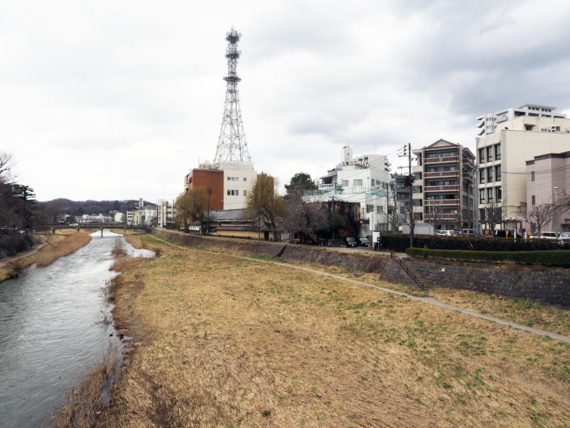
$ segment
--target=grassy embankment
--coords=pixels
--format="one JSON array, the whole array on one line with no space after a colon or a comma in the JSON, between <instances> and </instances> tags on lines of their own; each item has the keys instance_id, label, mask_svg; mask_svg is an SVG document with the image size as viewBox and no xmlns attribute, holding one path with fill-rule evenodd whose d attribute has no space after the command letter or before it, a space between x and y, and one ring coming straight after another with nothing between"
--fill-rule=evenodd
<instances>
[{"instance_id":1,"label":"grassy embankment","mask_svg":"<svg viewBox=\"0 0 570 428\"><path fill-rule=\"evenodd\" d=\"M98 417L99 426L345 426L466 426L506 425L515 426L563 426L570 420L570 345L353 284L289 268L178 249L158 243L150 237L140 237L143 244L160 249L162 256L152 260L121 259L116 267L124 273L115 281L115 319L120 327L128 327L134 338L134 350L130 355L110 408ZM520 308L521 317L529 308Z\"/></svg>"},{"instance_id":2,"label":"grassy embankment","mask_svg":"<svg viewBox=\"0 0 570 428\"><path fill-rule=\"evenodd\" d=\"M35 263L39 266L45 267L49 265L59 258L70 254L89 243L91 239L89 232L83 231L76 231L64 230L54 234L39 235L37 239L44 241L45 245L40 250L35 252L32 250L29 255L19 255L0 261L0 281L17 276L19 271Z\"/></svg>"}]
</instances>

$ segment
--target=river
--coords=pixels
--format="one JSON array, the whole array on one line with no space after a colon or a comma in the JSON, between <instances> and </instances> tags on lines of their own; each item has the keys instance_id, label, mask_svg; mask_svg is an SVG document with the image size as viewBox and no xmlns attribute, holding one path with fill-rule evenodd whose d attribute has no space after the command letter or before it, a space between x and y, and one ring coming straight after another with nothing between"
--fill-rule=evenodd
<instances>
[{"instance_id":1,"label":"river","mask_svg":"<svg viewBox=\"0 0 570 428\"><path fill-rule=\"evenodd\" d=\"M20 277L0 283L0 427L40 427L48 422L53 412L66 401L67 394L89 370L104 359L112 349L119 346L116 333L110 321L112 308L107 299L106 288L116 273L109 270L115 260L110 253L118 240L131 256L152 256L152 252L145 250L136 250L127 243L123 236L105 230L103 238L100 232L93 233L91 242L71 255L59 259L49 266L40 269L34 265L25 270Z\"/></svg>"}]
</instances>

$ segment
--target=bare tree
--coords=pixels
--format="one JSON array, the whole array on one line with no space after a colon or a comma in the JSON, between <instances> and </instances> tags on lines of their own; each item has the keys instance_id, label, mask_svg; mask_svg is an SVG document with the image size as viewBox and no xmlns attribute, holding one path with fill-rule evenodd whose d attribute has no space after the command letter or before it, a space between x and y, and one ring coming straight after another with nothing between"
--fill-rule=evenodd
<instances>
[{"instance_id":1,"label":"bare tree","mask_svg":"<svg viewBox=\"0 0 570 428\"><path fill-rule=\"evenodd\" d=\"M273 233L274 240L276 238L277 224L284 212L285 206L283 198L277 195L275 191L275 182L274 178L264 173L260 173L257 177L256 183L249 195L248 202L248 211L251 216L257 220L258 227L262 224L270 229Z\"/></svg>"},{"instance_id":2,"label":"bare tree","mask_svg":"<svg viewBox=\"0 0 570 428\"><path fill-rule=\"evenodd\" d=\"M208 196L206 189L193 189L181 194L177 199L175 203L177 219L178 222L182 223L184 227L184 231L188 231L189 224L195 221L199 221L203 231L207 216Z\"/></svg>"},{"instance_id":3,"label":"bare tree","mask_svg":"<svg viewBox=\"0 0 570 428\"><path fill-rule=\"evenodd\" d=\"M432 225L435 232L437 228L437 224L442 220L443 215L440 207L436 205L430 204L426 206L424 217L424 221ZM436 202L435 200L430 202Z\"/></svg>"},{"instance_id":4,"label":"bare tree","mask_svg":"<svg viewBox=\"0 0 570 428\"><path fill-rule=\"evenodd\" d=\"M11 161L11 155L4 152L0 152L0 184L7 184L13 181L14 179L11 169L12 168Z\"/></svg>"},{"instance_id":5,"label":"bare tree","mask_svg":"<svg viewBox=\"0 0 570 428\"><path fill-rule=\"evenodd\" d=\"M289 194L286 200L286 205L284 223L285 227L293 234L298 234L302 242L309 241L315 243L318 241L317 232L320 230L326 229L328 225L326 208L320 203L309 203L305 202L299 193Z\"/></svg>"},{"instance_id":6,"label":"bare tree","mask_svg":"<svg viewBox=\"0 0 570 428\"><path fill-rule=\"evenodd\" d=\"M550 204L539 204L541 205L536 205L526 211L524 218L531 226L531 231L540 233L545 225L551 222L554 217L560 209L560 205Z\"/></svg>"},{"instance_id":7,"label":"bare tree","mask_svg":"<svg viewBox=\"0 0 570 428\"><path fill-rule=\"evenodd\" d=\"M482 212L481 224L487 224L487 230L493 233L497 225L502 223L503 220L502 215L502 208L498 204L494 202L489 202L491 203L486 204Z\"/></svg>"}]
</instances>

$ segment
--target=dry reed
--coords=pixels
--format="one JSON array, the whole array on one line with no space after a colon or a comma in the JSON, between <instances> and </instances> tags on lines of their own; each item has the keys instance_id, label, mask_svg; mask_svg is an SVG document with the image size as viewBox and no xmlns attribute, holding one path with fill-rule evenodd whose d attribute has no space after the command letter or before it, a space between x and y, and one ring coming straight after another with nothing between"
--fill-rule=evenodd
<instances>
[{"instance_id":1,"label":"dry reed","mask_svg":"<svg viewBox=\"0 0 570 428\"><path fill-rule=\"evenodd\" d=\"M47 245L38 252L35 258L35 261L38 266L44 267L49 265L59 258L70 254L76 251L80 248L88 244L92 239L90 235L83 232L76 232L70 235L65 235L65 237L54 245Z\"/></svg>"}]
</instances>

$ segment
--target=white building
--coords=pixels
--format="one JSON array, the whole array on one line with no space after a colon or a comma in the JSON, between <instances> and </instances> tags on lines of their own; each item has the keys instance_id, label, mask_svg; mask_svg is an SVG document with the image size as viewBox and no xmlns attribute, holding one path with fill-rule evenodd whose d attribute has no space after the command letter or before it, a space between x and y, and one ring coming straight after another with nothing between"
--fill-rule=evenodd
<instances>
[{"instance_id":1,"label":"white building","mask_svg":"<svg viewBox=\"0 0 570 428\"><path fill-rule=\"evenodd\" d=\"M336 200L360 204L361 217L364 221L361 233L364 237L374 230L379 230L387 221L386 215L388 207L388 192L390 180L390 164L387 157L383 155L371 154L359 156L354 158L350 147L344 146L342 162L319 179L318 190L305 193L304 200L308 202L323 202Z\"/></svg>"},{"instance_id":2,"label":"white building","mask_svg":"<svg viewBox=\"0 0 570 428\"><path fill-rule=\"evenodd\" d=\"M493 132L476 139L478 170L478 204L481 223L484 224L485 211L494 206L501 209L502 224L496 227L511 230L520 229L527 198L527 172L526 161L547 153L560 153L570 150L570 120L563 115L551 113L554 108L535 105L526 105L526 115L521 114L522 110L513 109L514 119L497 122Z\"/></svg>"},{"instance_id":3,"label":"white building","mask_svg":"<svg viewBox=\"0 0 570 428\"><path fill-rule=\"evenodd\" d=\"M114 214L114 222L117 223L124 223L125 221L125 214L121 212L118 212Z\"/></svg>"},{"instance_id":4,"label":"white building","mask_svg":"<svg viewBox=\"0 0 570 428\"><path fill-rule=\"evenodd\" d=\"M157 226L161 228L167 227L167 226L175 223L175 219L176 213L175 206L174 202L169 202L165 200L157 200Z\"/></svg>"},{"instance_id":5,"label":"white building","mask_svg":"<svg viewBox=\"0 0 570 428\"><path fill-rule=\"evenodd\" d=\"M224 172L223 205L223 210L244 209L247 207L248 198L257 178L257 173L254 169L252 162L227 161L219 162L219 169Z\"/></svg>"},{"instance_id":6,"label":"white building","mask_svg":"<svg viewBox=\"0 0 570 428\"><path fill-rule=\"evenodd\" d=\"M483 115L477 118L478 122L478 136L493 134L498 126L503 123L522 116L558 119L562 119L566 118L566 115L552 112L557 108L553 107L535 104L526 104L521 106L509 108L498 112Z\"/></svg>"},{"instance_id":7,"label":"white building","mask_svg":"<svg viewBox=\"0 0 570 428\"><path fill-rule=\"evenodd\" d=\"M135 210L127 210L126 213L126 221L127 225L134 225L134 218Z\"/></svg>"}]
</instances>

